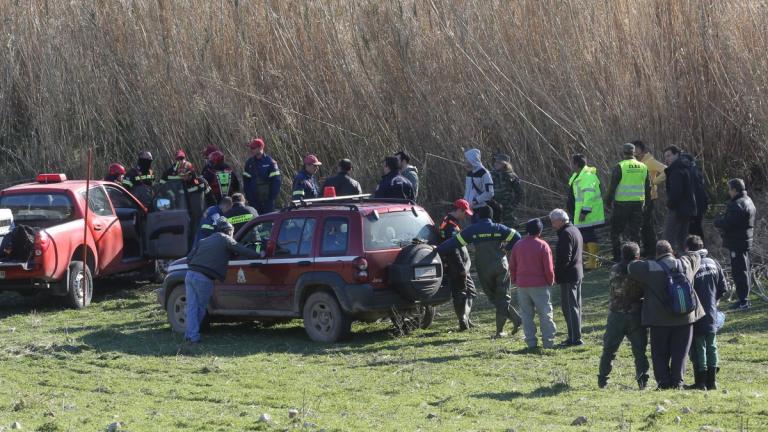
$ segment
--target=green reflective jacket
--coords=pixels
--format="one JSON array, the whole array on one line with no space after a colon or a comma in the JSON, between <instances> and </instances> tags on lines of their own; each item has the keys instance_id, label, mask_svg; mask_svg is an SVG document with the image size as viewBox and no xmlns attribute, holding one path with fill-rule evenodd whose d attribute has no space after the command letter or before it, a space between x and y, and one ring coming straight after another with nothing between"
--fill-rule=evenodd
<instances>
[{"instance_id":1,"label":"green reflective jacket","mask_svg":"<svg viewBox=\"0 0 768 432\"><path fill-rule=\"evenodd\" d=\"M573 220L573 224L578 227L588 227L602 225L605 223L603 199L602 198L600 181L596 173L596 167L585 166L580 172L574 173L569 180L569 185L572 189L575 200Z\"/></svg>"}]
</instances>

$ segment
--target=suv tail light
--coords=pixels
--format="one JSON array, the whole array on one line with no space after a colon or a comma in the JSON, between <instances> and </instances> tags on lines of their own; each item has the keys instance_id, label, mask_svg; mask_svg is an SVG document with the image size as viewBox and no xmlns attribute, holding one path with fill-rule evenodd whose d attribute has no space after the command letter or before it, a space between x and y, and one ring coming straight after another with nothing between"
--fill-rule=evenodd
<instances>
[{"instance_id":1,"label":"suv tail light","mask_svg":"<svg viewBox=\"0 0 768 432\"><path fill-rule=\"evenodd\" d=\"M356 270L355 277L356 280L362 282L367 281L369 276L368 269L368 263L366 259L362 257L357 257L353 262Z\"/></svg>"},{"instance_id":2,"label":"suv tail light","mask_svg":"<svg viewBox=\"0 0 768 432\"><path fill-rule=\"evenodd\" d=\"M51 240L49 236L43 231L39 231L35 238L34 253L35 257L39 257L43 255L47 251L51 244Z\"/></svg>"}]
</instances>

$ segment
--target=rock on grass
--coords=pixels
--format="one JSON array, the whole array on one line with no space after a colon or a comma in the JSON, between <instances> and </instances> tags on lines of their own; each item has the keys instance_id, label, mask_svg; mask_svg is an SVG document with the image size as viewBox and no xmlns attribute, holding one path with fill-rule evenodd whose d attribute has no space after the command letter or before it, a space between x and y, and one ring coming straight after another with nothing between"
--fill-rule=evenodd
<instances>
[{"instance_id":1,"label":"rock on grass","mask_svg":"<svg viewBox=\"0 0 768 432\"><path fill-rule=\"evenodd\" d=\"M570 424L573 426L580 426L584 425L588 423L588 421L587 417L583 416L579 416Z\"/></svg>"}]
</instances>

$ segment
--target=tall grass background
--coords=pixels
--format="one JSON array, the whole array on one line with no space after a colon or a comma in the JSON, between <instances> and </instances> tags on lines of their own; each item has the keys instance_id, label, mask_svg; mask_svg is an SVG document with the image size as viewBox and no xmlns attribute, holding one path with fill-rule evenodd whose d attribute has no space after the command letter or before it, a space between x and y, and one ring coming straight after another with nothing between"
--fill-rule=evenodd
<instances>
[{"instance_id":1,"label":"tall grass background","mask_svg":"<svg viewBox=\"0 0 768 432\"><path fill-rule=\"evenodd\" d=\"M428 152L461 161L461 148L480 147L487 160L493 152L508 152L520 177L561 193L569 174L568 155L583 152L605 177L623 142L641 138L655 148L658 158L662 147L676 143L699 158L715 195L722 197L725 178L745 176L754 188L764 185L768 126L768 5L765 1L689 0L581 0L341 1L1 0L0 5L0 178L6 183L46 170L63 171L82 178L85 149L94 148L96 177L114 160L130 165L140 149L152 150L161 169L176 149L183 147L200 167L199 150L211 142L223 148L229 161L240 170L247 156L245 144L253 136L264 136L268 150L289 176L299 167L302 154L315 151L326 164L323 175L331 174L337 158L350 157L366 190L373 189L384 156L402 148L410 152L421 169L425 201L451 200L463 191L463 166L427 156ZM557 198L532 188L529 203Z\"/></svg>"}]
</instances>

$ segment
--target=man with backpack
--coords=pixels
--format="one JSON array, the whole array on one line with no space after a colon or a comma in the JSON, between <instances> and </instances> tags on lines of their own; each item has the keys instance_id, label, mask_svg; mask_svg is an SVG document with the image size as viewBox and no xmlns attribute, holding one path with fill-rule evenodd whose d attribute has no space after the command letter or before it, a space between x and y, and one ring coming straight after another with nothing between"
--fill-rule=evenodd
<instances>
[{"instance_id":1,"label":"man with backpack","mask_svg":"<svg viewBox=\"0 0 768 432\"><path fill-rule=\"evenodd\" d=\"M698 235L690 235L686 240L686 251L700 252L701 258L701 266L694 279L694 288L705 312L705 316L694 324L693 342L691 357L694 367L695 384L692 388L702 390L713 390L717 388L716 377L718 370L718 353L716 340L717 324L717 302L725 294L727 287L724 273L718 262L707 256L707 252L704 248L703 240Z\"/></svg>"},{"instance_id":2,"label":"man with backpack","mask_svg":"<svg viewBox=\"0 0 768 432\"><path fill-rule=\"evenodd\" d=\"M690 350L693 334L693 323L702 318L705 313L693 288L694 275L698 272L701 265L701 256L699 252L687 252L678 259L675 258L671 244L664 239L656 243L656 260L631 262L628 267L629 276L645 285L645 294L641 312L642 325L650 328L651 351L654 375L659 389L679 389L683 387L683 379L685 372L686 357Z\"/></svg>"}]
</instances>

